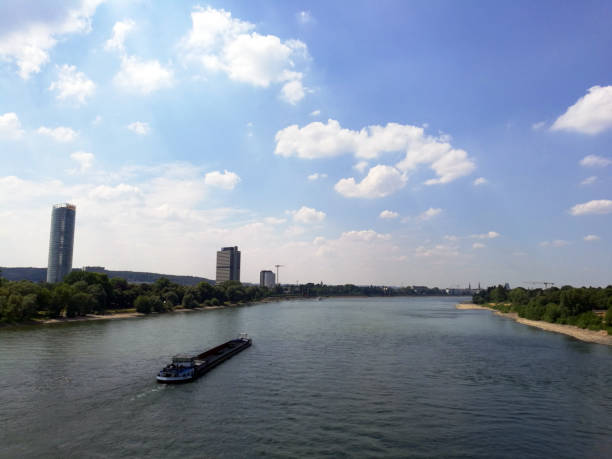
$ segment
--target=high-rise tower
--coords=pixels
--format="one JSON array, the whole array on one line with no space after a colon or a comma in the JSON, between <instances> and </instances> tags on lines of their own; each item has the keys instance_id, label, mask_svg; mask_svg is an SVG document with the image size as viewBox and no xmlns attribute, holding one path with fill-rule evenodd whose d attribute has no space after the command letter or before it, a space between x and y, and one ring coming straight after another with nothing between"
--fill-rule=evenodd
<instances>
[{"instance_id":1,"label":"high-rise tower","mask_svg":"<svg viewBox=\"0 0 612 459\"><path fill-rule=\"evenodd\" d=\"M219 283L230 280L240 281L240 275L241 253L236 245L235 247L225 247L217 252L216 279L216 283Z\"/></svg>"},{"instance_id":2,"label":"high-rise tower","mask_svg":"<svg viewBox=\"0 0 612 459\"><path fill-rule=\"evenodd\" d=\"M47 282L52 283L60 282L65 276L71 272L72 264L75 222L76 206L66 203L54 205L52 212L49 250L47 276Z\"/></svg>"}]
</instances>

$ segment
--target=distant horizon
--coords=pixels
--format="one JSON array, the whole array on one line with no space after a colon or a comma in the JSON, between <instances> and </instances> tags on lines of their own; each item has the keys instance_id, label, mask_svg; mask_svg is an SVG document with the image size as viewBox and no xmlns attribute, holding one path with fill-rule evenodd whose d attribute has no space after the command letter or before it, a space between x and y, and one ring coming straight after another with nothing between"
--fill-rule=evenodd
<instances>
[{"instance_id":1,"label":"distant horizon","mask_svg":"<svg viewBox=\"0 0 612 459\"><path fill-rule=\"evenodd\" d=\"M430 289L437 288L444 290L448 289L465 290L469 289L478 290L478 282L472 285L460 286L456 284L445 286L421 284L416 283L412 284L405 283L400 285L388 283L363 283L349 282L338 284L322 281L308 281L297 284L294 282L283 282L279 285L304 285L309 283L318 284L321 282L325 285L341 285L350 284L362 287L371 285L395 288L418 287L422 286ZM162 276L167 276L188 277L207 280L215 283L214 277L192 274L180 274L165 272L136 270L128 269L110 269L107 267L102 267L105 271L112 272L124 272L152 274ZM561 285L556 283L546 282L546 284L554 284L549 287L544 287L545 282L535 282L531 284L524 282L513 285L509 283L511 289L519 287L527 289L532 289L556 287L560 288L565 285L569 285L576 288L585 287L604 288L612 284L612 282L605 285L579 285L565 284ZM0 271L3 269L35 269L46 270L46 267L26 266L0 266ZM499 285L504 285L507 283L492 283L480 282L480 289L486 289L490 287L495 287ZM259 285L259 281L242 280L239 282L250 284ZM72 267L73 270L81 270L86 267L99 267L87 265L82 267ZM541 285L541 288L535 285Z\"/></svg>"},{"instance_id":2,"label":"distant horizon","mask_svg":"<svg viewBox=\"0 0 612 459\"><path fill-rule=\"evenodd\" d=\"M0 151L4 152L0 181L0 251L2 264L47 266L51 206L65 201L77 206L73 265L128 266L132 271L215 273L215 252L225 246L239 246L243 259L241 278L258 279L259 271L281 265L280 282L305 283L400 285L409 279L417 285L467 285L487 278L489 286L551 280L558 285L608 285L612 278L612 66L610 55L612 3L600 0L590 2L506 1L474 4L449 1L327 2L211 1L204 4L186 0L149 5L111 0L38 1L35 6L15 0L0 3Z\"/></svg>"}]
</instances>

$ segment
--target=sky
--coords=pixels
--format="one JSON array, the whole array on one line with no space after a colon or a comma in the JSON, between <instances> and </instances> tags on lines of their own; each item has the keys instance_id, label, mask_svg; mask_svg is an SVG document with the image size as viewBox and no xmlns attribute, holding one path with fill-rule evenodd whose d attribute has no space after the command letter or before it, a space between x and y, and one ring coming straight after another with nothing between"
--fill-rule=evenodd
<instances>
[{"instance_id":1,"label":"sky","mask_svg":"<svg viewBox=\"0 0 612 459\"><path fill-rule=\"evenodd\" d=\"M258 282L260 271L279 265L281 283L309 282L460 287L506 283L534 287L528 282L602 286L612 284L612 6L611 2L450 1L212 1L208 3L101 0L36 1L4 0L0 5L0 266L46 266L52 204L70 202L77 206L73 267L90 266L215 278L216 251L225 246L238 246L242 253L241 281Z\"/></svg>"}]
</instances>

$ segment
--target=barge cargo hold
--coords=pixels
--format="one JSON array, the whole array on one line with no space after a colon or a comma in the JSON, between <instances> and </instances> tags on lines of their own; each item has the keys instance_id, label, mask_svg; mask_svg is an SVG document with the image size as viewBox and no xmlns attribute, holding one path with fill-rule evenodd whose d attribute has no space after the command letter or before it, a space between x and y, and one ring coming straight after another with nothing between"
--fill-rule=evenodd
<instances>
[{"instance_id":1,"label":"barge cargo hold","mask_svg":"<svg viewBox=\"0 0 612 459\"><path fill-rule=\"evenodd\" d=\"M252 340L246 333L242 333L239 338L227 342L193 357L187 356L176 356L172 358L172 363L163 368L157 375L157 382L166 384L190 382L196 379L224 361L230 358L248 347L252 345Z\"/></svg>"}]
</instances>

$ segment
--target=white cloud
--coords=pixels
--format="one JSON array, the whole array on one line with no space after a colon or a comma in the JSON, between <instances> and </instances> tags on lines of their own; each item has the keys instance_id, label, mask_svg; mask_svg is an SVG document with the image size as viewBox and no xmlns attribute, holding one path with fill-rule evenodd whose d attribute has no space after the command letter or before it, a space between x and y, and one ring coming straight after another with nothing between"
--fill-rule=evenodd
<instances>
[{"instance_id":1,"label":"white cloud","mask_svg":"<svg viewBox=\"0 0 612 459\"><path fill-rule=\"evenodd\" d=\"M321 179L327 178L328 176L327 174L323 173L315 173L308 175L308 177L307 177L309 181L315 181Z\"/></svg>"},{"instance_id":2,"label":"white cloud","mask_svg":"<svg viewBox=\"0 0 612 459\"><path fill-rule=\"evenodd\" d=\"M374 159L384 153L406 151L406 157L395 166L404 172L415 170L420 164L428 164L438 177L425 181L427 185L448 183L458 178L470 174L475 168L475 164L464 150L454 149L448 141L448 136L444 135L437 138L425 135L422 127L389 123L385 126L375 125L356 131L341 127L338 121L330 119L325 123L315 121L301 128L297 125L291 125L277 132L275 154L286 157L293 156L305 159L333 157L345 154L351 154L360 159Z\"/></svg>"},{"instance_id":3,"label":"white cloud","mask_svg":"<svg viewBox=\"0 0 612 459\"><path fill-rule=\"evenodd\" d=\"M481 249L486 247L486 245L481 243L476 242L472 244L472 248L475 249Z\"/></svg>"},{"instance_id":4,"label":"white cloud","mask_svg":"<svg viewBox=\"0 0 612 459\"><path fill-rule=\"evenodd\" d=\"M38 73L43 65L49 62L49 52L56 44L60 38L70 34L81 33L88 33L91 29L91 19L102 0L85 0L79 1L75 7L67 6L69 2L58 2L51 8L40 8L36 5L30 5L25 15L16 15L11 11L2 11L15 7L9 2L5 5L0 4L0 16L18 18L17 20L3 22L3 26L0 30L0 58L15 62L19 69L18 73L24 79L28 79L32 73Z\"/></svg>"},{"instance_id":5,"label":"white cloud","mask_svg":"<svg viewBox=\"0 0 612 459\"><path fill-rule=\"evenodd\" d=\"M304 97L305 91L302 81L304 74L295 70L297 61L308 59L307 47L303 42L296 40L282 41L279 37L272 35L262 35L254 31L256 25L232 17L231 12L220 9L196 7L191 14L192 26L187 36L183 38L180 46L187 61L199 63L207 71L221 71L226 73L230 79L264 88L276 83L282 83L281 98L294 105Z\"/></svg>"},{"instance_id":6,"label":"white cloud","mask_svg":"<svg viewBox=\"0 0 612 459\"><path fill-rule=\"evenodd\" d=\"M319 116L321 113L321 111L317 109L317 110L312 111L309 115L315 117Z\"/></svg>"},{"instance_id":7,"label":"white cloud","mask_svg":"<svg viewBox=\"0 0 612 459\"><path fill-rule=\"evenodd\" d=\"M553 130L560 130L573 131L581 133L594 135L612 127L612 86L594 86L588 89L587 94L582 97L554 122L550 129Z\"/></svg>"},{"instance_id":8,"label":"white cloud","mask_svg":"<svg viewBox=\"0 0 612 459\"><path fill-rule=\"evenodd\" d=\"M101 199L105 200L120 199L127 199L131 197L143 195L141 191L138 187L122 183L120 185L114 186L101 185L96 187L89 191L88 196L93 199Z\"/></svg>"},{"instance_id":9,"label":"white cloud","mask_svg":"<svg viewBox=\"0 0 612 459\"><path fill-rule=\"evenodd\" d=\"M553 247L557 248L562 247L569 245L569 241L564 240L556 239L558 240L548 241L544 241L540 243L540 246L545 247Z\"/></svg>"},{"instance_id":10,"label":"white cloud","mask_svg":"<svg viewBox=\"0 0 612 459\"><path fill-rule=\"evenodd\" d=\"M297 13L296 14L296 18L299 23L304 24L310 23L314 21L314 19L311 14L310 11L301 11Z\"/></svg>"},{"instance_id":11,"label":"white cloud","mask_svg":"<svg viewBox=\"0 0 612 459\"><path fill-rule=\"evenodd\" d=\"M307 224L320 223L325 219L326 215L323 211L317 211L316 209L303 206L297 211L288 211L292 215L295 222Z\"/></svg>"},{"instance_id":12,"label":"white cloud","mask_svg":"<svg viewBox=\"0 0 612 459\"><path fill-rule=\"evenodd\" d=\"M58 80L54 82L50 85L49 90L53 91L57 91L56 98L59 100L69 100L79 104L84 104L86 99L92 96L95 91L96 85L90 80L86 76L83 72L78 72L75 66L67 65L62 65L58 70Z\"/></svg>"},{"instance_id":13,"label":"white cloud","mask_svg":"<svg viewBox=\"0 0 612 459\"><path fill-rule=\"evenodd\" d=\"M612 200L607 200L603 199L601 200L592 200L588 202L575 205L570 209L570 213L576 216L580 215L597 214L605 214L612 213Z\"/></svg>"},{"instance_id":14,"label":"white cloud","mask_svg":"<svg viewBox=\"0 0 612 459\"><path fill-rule=\"evenodd\" d=\"M146 61L134 56L122 56L121 61L121 68L114 78L115 84L127 91L134 92L138 92L142 94L147 94L162 89L171 87L174 82L174 78L172 70L164 67L156 60L150 60Z\"/></svg>"},{"instance_id":15,"label":"white cloud","mask_svg":"<svg viewBox=\"0 0 612 459\"><path fill-rule=\"evenodd\" d=\"M475 234L470 236L470 238L479 239L493 239L498 237L501 235L497 232L493 231L489 231L489 232L481 234Z\"/></svg>"},{"instance_id":16,"label":"white cloud","mask_svg":"<svg viewBox=\"0 0 612 459\"><path fill-rule=\"evenodd\" d=\"M113 35L105 44L105 48L107 51L111 51L115 50L123 52L125 51L124 44L125 39L128 33L132 31L135 25L134 20L128 19L124 21L117 21L113 27Z\"/></svg>"},{"instance_id":17,"label":"white cloud","mask_svg":"<svg viewBox=\"0 0 612 459\"><path fill-rule=\"evenodd\" d=\"M453 235L446 235L445 234L444 239L451 241L457 241L459 238L457 236Z\"/></svg>"},{"instance_id":18,"label":"white cloud","mask_svg":"<svg viewBox=\"0 0 612 459\"><path fill-rule=\"evenodd\" d=\"M293 80L284 84L281 91L281 95L282 99L291 104L294 105L298 102L304 98L305 94L304 88L302 84L301 80Z\"/></svg>"},{"instance_id":19,"label":"white cloud","mask_svg":"<svg viewBox=\"0 0 612 459\"><path fill-rule=\"evenodd\" d=\"M133 132L139 135L146 135L150 133L150 127L148 123L144 122L137 121L128 125L127 128Z\"/></svg>"},{"instance_id":20,"label":"white cloud","mask_svg":"<svg viewBox=\"0 0 612 459\"><path fill-rule=\"evenodd\" d=\"M418 216L417 219L423 221L429 220L440 214L443 210L444 209L438 208L429 208Z\"/></svg>"},{"instance_id":21,"label":"white cloud","mask_svg":"<svg viewBox=\"0 0 612 459\"><path fill-rule=\"evenodd\" d=\"M25 132L21 127L20 121L16 113L10 112L0 116L0 139L4 138L8 139L15 140L22 138Z\"/></svg>"},{"instance_id":22,"label":"white cloud","mask_svg":"<svg viewBox=\"0 0 612 459\"><path fill-rule=\"evenodd\" d=\"M535 131L541 130L546 124L546 122L545 121L541 121L532 124L532 129Z\"/></svg>"},{"instance_id":23,"label":"white cloud","mask_svg":"<svg viewBox=\"0 0 612 459\"><path fill-rule=\"evenodd\" d=\"M364 173L367 168L368 168L369 164L367 161L360 161L354 165L353 168L362 174Z\"/></svg>"},{"instance_id":24,"label":"white cloud","mask_svg":"<svg viewBox=\"0 0 612 459\"><path fill-rule=\"evenodd\" d=\"M598 180L597 176L590 176L581 181L581 185L590 185L594 183Z\"/></svg>"},{"instance_id":25,"label":"white cloud","mask_svg":"<svg viewBox=\"0 0 612 459\"><path fill-rule=\"evenodd\" d=\"M612 160L611 159L595 155L589 155L580 160L579 164L584 167L604 167L608 166L612 164Z\"/></svg>"},{"instance_id":26,"label":"white cloud","mask_svg":"<svg viewBox=\"0 0 612 459\"><path fill-rule=\"evenodd\" d=\"M210 172L205 175L204 183L207 185L223 189L230 190L234 189L235 187L241 180L239 176L236 173L225 170L223 173L216 171Z\"/></svg>"},{"instance_id":27,"label":"white cloud","mask_svg":"<svg viewBox=\"0 0 612 459\"><path fill-rule=\"evenodd\" d=\"M370 169L370 170L365 178L361 182L357 183L354 178L344 178L337 182L334 188L337 192L346 197L355 198L379 198L387 196L394 193L405 186L407 178L392 166L378 165Z\"/></svg>"},{"instance_id":28,"label":"white cloud","mask_svg":"<svg viewBox=\"0 0 612 459\"><path fill-rule=\"evenodd\" d=\"M278 225L286 223L287 220L283 218L271 217L266 217L265 219L264 217L264 222L271 225Z\"/></svg>"},{"instance_id":29,"label":"white cloud","mask_svg":"<svg viewBox=\"0 0 612 459\"><path fill-rule=\"evenodd\" d=\"M59 142L71 142L77 137L78 133L72 129L68 127L64 127L60 126L56 128L50 128L42 126L36 132L42 135L48 136Z\"/></svg>"},{"instance_id":30,"label":"white cloud","mask_svg":"<svg viewBox=\"0 0 612 459\"><path fill-rule=\"evenodd\" d=\"M479 177L473 181L473 185L476 186L484 185L488 183L488 181L487 179L483 177Z\"/></svg>"},{"instance_id":31,"label":"white cloud","mask_svg":"<svg viewBox=\"0 0 612 459\"><path fill-rule=\"evenodd\" d=\"M358 231L352 230L353 231L343 232L341 235L340 239L344 240L348 240L366 242L370 242L378 240L391 240L391 234L386 234L378 233L373 230L362 230Z\"/></svg>"},{"instance_id":32,"label":"white cloud","mask_svg":"<svg viewBox=\"0 0 612 459\"><path fill-rule=\"evenodd\" d=\"M71 154L69 157L78 163L79 167L78 169L71 170L70 172L74 174L79 173L84 173L92 167L94 159L94 154L86 152L78 151Z\"/></svg>"},{"instance_id":33,"label":"white cloud","mask_svg":"<svg viewBox=\"0 0 612 459\"><path fill-rule=\"evenodd\" d=\"M379 218L384 219L394 219L398 217L399 215L398 213L393 211L388 210L384 210L379 214Z\"/></svg>"},{"instance_id":34,"label":"white cloud","mask_svg":"<svg viewBox=\"0 0 612 459\"><path fill-rule=\"evenodd\" d=\"M584 240L588 242L592 242L599 241L600 239L600 237L596 235L588 235L584 237Z\"/></svg>"},{"instance_id":35,"label":"white cloud","mask_svg":"<svg viewBox=\"0 0 612 459\"><path fill-rule=\"evenodd\" d=\"M422 246L416 247L415 251L415 255L419 257L431 258L442 259L446 259L456 257L460 255L457 247L440 244L438 244L431 247Z\"/></svg>"}]
</instances>

